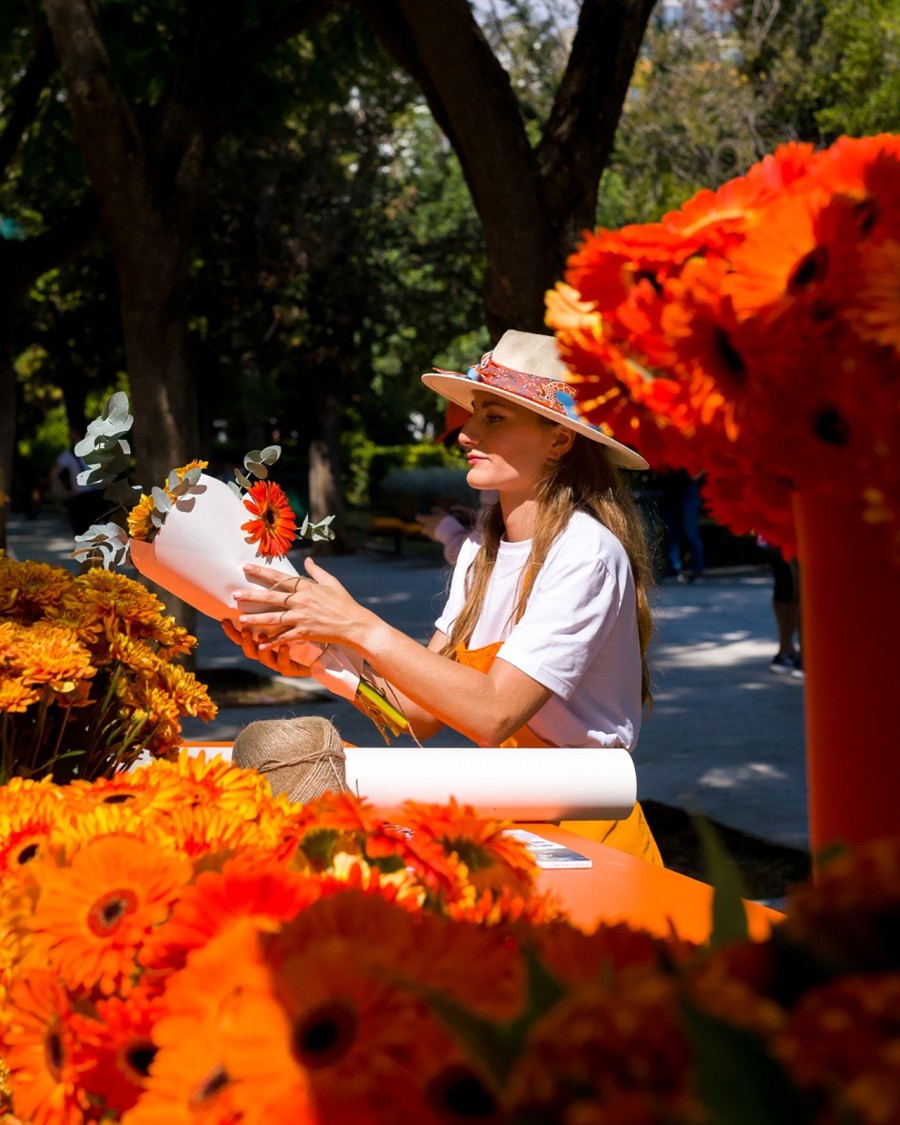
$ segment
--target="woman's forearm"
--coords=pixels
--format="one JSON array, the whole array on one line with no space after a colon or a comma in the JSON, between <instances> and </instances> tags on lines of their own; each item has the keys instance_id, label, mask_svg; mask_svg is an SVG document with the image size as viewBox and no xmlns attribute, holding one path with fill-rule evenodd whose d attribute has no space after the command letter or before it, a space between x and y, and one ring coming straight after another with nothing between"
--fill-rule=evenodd
<instances>
[{"instance_id":1,"label":"woman's forearm","mask_svg":"<svg viewBox=\"0 0 900 1125\"><path fill-rule=\"evenodd\" d=\"M521 727L544 701L546 692L519 672L524 691L504 691L495 677L462 665L423 646L371 613L347 641L397 693L418 736L428 737L445 724L480 745L497 745ZM431 729L428 718L437 719L438 725Z\"/></svg>"}]
</instances>

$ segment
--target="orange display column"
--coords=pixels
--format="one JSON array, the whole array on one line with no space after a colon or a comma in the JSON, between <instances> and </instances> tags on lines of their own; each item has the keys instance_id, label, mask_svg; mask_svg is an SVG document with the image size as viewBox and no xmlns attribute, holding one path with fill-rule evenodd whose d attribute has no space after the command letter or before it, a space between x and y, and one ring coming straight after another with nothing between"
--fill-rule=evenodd
<instances>
[{"instance_id":1,"label":"orange display column","mask_svg":"<svg viewBox=\"0 0 900 1125\"><path fill-rule=\"evenodd\" d=\"M900 833L900 558L891 558L889 528L863 522L860 510L829 497L800 493L795 497L794 508L800 565L801 631L805 678L806 747L811 848L814 856L825 846L843 841L855 844Z\"/></svg>"}]
</instances>

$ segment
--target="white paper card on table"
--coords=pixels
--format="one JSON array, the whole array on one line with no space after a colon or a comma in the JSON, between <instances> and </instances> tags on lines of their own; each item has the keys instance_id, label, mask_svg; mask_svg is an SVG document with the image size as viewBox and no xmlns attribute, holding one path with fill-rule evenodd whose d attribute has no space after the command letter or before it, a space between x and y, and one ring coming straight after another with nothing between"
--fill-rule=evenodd
<instances>
[{"instance_id":1,"label":"white paper card on table","mask_svg":"<svg viewBox=\"0 0 900 1125\"><path fill-rule=\"evenodd\" d=\"M533 856L538 867L542 869L582 869L592 867L592 859L570 848L566 845L548 839L530 831L522 829L510 829L506 834L522 842Z\"/></svg>"}]
</instances>

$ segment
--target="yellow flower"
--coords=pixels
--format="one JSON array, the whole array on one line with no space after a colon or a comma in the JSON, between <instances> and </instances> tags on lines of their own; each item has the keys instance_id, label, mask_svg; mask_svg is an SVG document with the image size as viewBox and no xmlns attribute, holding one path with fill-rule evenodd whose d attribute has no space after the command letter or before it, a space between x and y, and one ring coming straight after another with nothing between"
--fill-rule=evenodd
<instances>
[{"instance_id":1,"label":"yellow flower","mask_svg":"<svg viewBox=\"0 0 900 1125\"><path fill-rule=\"evenodd\" d=\"M154 507L152 497L145 494L142 494L137 504L127 514L127 529L130 537L144 542L149 539L154 528L151 517Z\"/></svg>"},{"instance_id":2,"label":"yellow flower","mask_svg":"<svg viewBox=\"0 0 900 1125\"><path fill-rule=\"evenodd\" d=\"M91 663L91 654L72 634L71 629L46 621L38 621L31 625L21 640L17 660L22 681L26 684L47 684L57 693L64 695L74 692L78 683L94 676L96 670Z\"/></svg>"},{"instance_id":3,"label":"yellow flower","mask_svg":"<svg viewBox=\"0 0 900 1125\"><path fill-rule=\"evenodd\" d=\"M63 568L28 560L20 562L2 556L0 560L0 614L25 622L37 620L61 605L74 580L73 575Z\"/></svg>"}]
</instances>

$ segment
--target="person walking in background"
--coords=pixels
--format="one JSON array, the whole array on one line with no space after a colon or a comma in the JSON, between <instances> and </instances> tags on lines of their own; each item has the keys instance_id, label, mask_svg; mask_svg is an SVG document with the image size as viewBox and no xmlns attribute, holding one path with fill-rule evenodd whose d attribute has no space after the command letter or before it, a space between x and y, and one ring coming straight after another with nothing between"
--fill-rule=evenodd
<instances>
[{"instance_id":1,"label":"person walking in background","mask_svg":"<svg viewBox=\"0 0 900 1125\"><path fill-rule=\"evenodd\" d=\"M429 739L446 725L482 746L527 747L635 747L650 694L647 653L653 627L647 589L653 576L642 520L619 469L648 469L645 459L577 416L565 367L553 337L511 330L465 374L438 370L421 376L427 387L469 411L458 440L467 456L469 486L499 494L474 535L465 540L453 573L448 599L428 646L422 646L355 601L341 583L309 558L304 565L311 582L256 565L244 567L255 587L235 591L241 630L224 621L224 631L250 655L285 674L309 674L290 659L290 643L299 640L341 644L359 653L401 705L417 738ZM621 820L563 821L563 827L659 865L663 862L639 803Z\"/></svg>"},{"instance_id":2,"label":"person walking in background","mask_svg":"<svg viewBox=\"0 0 900 1125\"><path fill-rule=\"evenodd\" d=\"M703 577L705 566L704 550L700 532L700 518L702 503L700 488L703 474L690 475L687 471L680 469L663 472L660 483L661 491L660 512L665 526L667 573L682 582L693 582ZM689 560L690 568L687 574L684 570L684 553Z\"/></svg>"},{"instance_id":3,"label":"person walking in background","mask_svg":"<svg viewBox=\"0 0 900 1125\"><path fill-rule=\"evenodd\" d=\"M773 592L772 603L778 638L778 649L769 666L770 671L774 674L802 680L804 676L800 638L799 566L795 557L789 564L784 559L779 549L761 542L771 553L770 564L773 577Z\"/></svg>"},{"instance_id":4,"label":"person walking in background","mask_svg":"<svg viewBox=\"0 0 900 1125\"><path fill-rule=\"evenodd\" d=\"M73 426L69 431L69 447L59 455L49 473L49 490L51 498L62 501L67 512L74 535L81 535L111 507L103 497L102 492L89 485L78 484L77 476L90 467L74 453L74 448L85 435Z\"/></svg>"}]
</instances>

